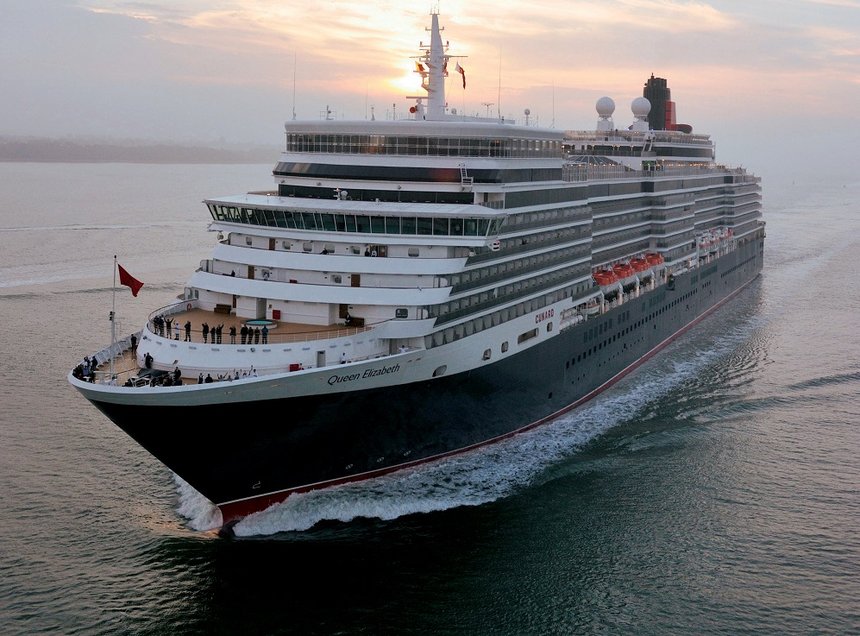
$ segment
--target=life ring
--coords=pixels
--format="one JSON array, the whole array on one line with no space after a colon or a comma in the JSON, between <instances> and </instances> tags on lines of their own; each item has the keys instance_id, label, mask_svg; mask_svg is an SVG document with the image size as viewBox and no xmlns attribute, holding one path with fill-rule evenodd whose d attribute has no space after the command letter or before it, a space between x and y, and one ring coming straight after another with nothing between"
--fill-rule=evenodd
<instances>
[{"instance_id":1,"label":"life ring","mask_svg":"<svg viewBox=\"0 0 860 636\"><path fill-rule=\"evenodd\" d=\"M191 311L192 308L192 304L190 303L189 302L186 306L186 310L189 311Z\"/></svg>"}]
</instances>

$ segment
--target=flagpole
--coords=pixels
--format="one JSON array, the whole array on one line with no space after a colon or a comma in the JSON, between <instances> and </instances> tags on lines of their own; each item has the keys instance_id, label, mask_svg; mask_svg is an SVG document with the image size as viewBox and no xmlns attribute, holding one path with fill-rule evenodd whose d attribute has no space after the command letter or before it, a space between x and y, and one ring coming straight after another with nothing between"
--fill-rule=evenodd
<instances>
[{"instance_id":1,"label":"flagpole","mask_svg":"<svg viewBox=\"0 0 860 636\"><path fill-rule=\"evenodd\" d=\"M112 307L109 318L111 323L111 342L110 365L110 380L112 380L114 375L114 362L116 337L115 318L116 279L117 265L117 258L114 254L113 275L112 298Z\"/></svg>"}]
</instances>

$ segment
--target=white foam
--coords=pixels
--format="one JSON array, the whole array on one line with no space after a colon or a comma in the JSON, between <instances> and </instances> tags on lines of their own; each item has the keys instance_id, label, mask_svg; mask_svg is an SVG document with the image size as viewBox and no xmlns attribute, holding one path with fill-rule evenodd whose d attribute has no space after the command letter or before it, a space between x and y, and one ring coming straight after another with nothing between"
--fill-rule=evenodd
<instances>
[{"instance_id":1,"label":"white foam","mask_svg":"<svg viewBox=\"0 0 860 636\"><path fill-rule=\"evenodd\" d=\"M177 511L180 515L188 520L188 526L197 531L208 531L220 528L223 522L221 511L212 502L197 491L180 477L174 473L174 479L179 497L179 503Z\"/></svg>"},{"instance_id":2,"label":"white foam","mask_svg":"<svg viewBox=\"0 0 860 636\"><path fill-rule=\"evenodd\" d=\"M664 375L642 382L621 393L613 393L545 425L490 446L433 463L370 480L292 496L284 502L241 520L233 529L237 536L269 535L274 533L306 530L325 520L348 522L358 518L390 520L407 515L440 511L463 506L476 506L492 502L528 486L546 469L575 452L588 442L633 415L649 401L672 386L673 382ZM680 380L688 372L680 370L677 375Z\"/></svg>"},{"instance_id":3,"label":"white foam","mask_svg":"<svg viewBox=\"0 0 860 636\"><path fill-rule=\"evenodd\" d=\"M233 528L236 536L256 536L305 531L324 521L348 522L360 518L391 520L408 515L441 511L458 507L482 505L510 495L535 483L544 471L575 453L590 441L623 422L633 418L655 399L665 394L744 340L749 334L748 329L741 329L715 343L710 341L707 348L684 342L669 356L658 358L593 401L547 424L495 444L436 462L373 479L290 496L286 501L242 519ZM195 529L213 529L218 509L182 481L180 511Z\"/></svg>"}]
</instances>

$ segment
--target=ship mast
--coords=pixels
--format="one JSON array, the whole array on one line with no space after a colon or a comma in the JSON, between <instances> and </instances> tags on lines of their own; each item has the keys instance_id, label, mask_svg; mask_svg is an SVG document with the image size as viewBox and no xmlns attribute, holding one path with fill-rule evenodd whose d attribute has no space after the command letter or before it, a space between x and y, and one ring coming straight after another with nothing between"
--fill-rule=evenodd
<instances>
[{"instance_id":1,"label":"ship mast","mask_svg":"<svg viewBox=\"0 0 860 636\"><path fill-rule=\"evenodd\" d=\"M428 94L428 119L443 119L445 111L445 91L444 80L447 73L447 67L448 57L444 52L437 13L432 13L431 46L427 53L428 77L428 83L425 87Z\"/></svg>"},{"instance_id":2,"label":"ship mast","mask_svg":"<svg viewBox=\"0 0 860 636\"><path fill-rule=\"evenodd\" d=\"M421 76L421 86L426 92L427 96L415 96L416 104L410 110L414 115L416 119L441 120L446 118L445 79L448 75L448 62L451 57L446 51L448 45L442 41L441 34L443 28L439 26L439 17L437 12L431 13L432 21L429 31L431 35L429 47L422 42L419 46L424 49L423 54L417 57L415 72Z\"/></svg>"}]
</instances>

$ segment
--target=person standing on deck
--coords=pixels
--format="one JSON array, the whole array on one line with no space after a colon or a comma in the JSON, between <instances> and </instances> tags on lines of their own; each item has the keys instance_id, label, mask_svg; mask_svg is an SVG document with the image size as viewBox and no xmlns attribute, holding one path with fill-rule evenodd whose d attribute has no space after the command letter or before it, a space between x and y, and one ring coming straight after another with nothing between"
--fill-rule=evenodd
<instances>
[{"instance_id":1,"label":"person standing on deck","mask_svg":"<svg viewBox=\"0 0 860 636\"><path fill-rule=\"evenodd\" d=\"M185 330L185 341L190 343L191 339L191 325L190 321L187 321L184 326Z\"/></svg>"}]
</instances>

